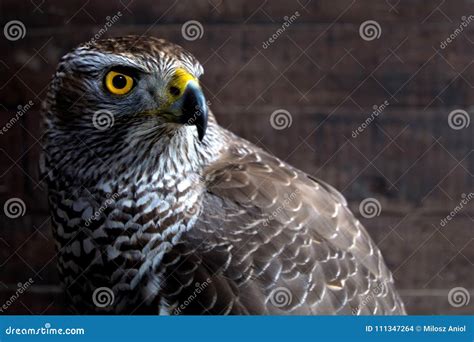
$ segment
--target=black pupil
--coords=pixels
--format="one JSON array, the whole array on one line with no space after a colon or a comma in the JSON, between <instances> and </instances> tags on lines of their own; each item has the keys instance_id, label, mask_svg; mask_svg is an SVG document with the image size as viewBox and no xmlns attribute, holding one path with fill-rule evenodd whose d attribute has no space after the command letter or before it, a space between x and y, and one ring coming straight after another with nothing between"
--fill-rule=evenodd
<instances>
[{"instance_id":1,"label":"black pupil","mask_svg":"<svg viewBox=\"0 0 474 342\"><path fill-rule=\"evenodd\" d=\"M121 75L116 75L115 77L114 75L112 82L114 87L118 89L122 89L126 86L127 82L125 76Z\"/></svg>"},{"instance_id":2,"label":"black pupil","mask_svg":"<svg viewBox=\"0 0 474 342\"><path fill-rule=\"evenodd\" d=\"M176 87L172 86L171 88L170 86L170 93L175 96L178 96L180 94L180 90Z\"/></svg>"}]
</instances>

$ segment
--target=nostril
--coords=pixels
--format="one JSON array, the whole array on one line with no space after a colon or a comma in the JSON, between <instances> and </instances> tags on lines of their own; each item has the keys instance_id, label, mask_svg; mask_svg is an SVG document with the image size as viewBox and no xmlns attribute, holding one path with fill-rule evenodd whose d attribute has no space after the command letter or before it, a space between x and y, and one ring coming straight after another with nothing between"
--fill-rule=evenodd
<instances>
[{"instance_id":1,"label":"nostril","mask_svg":"<svg viewBox=\"0 0 474 342\"><path fill-rule=\"evenodd\" d=\"M169 88L169 91L171 95L176 96L180 95L181 92L179 88L173 86Z\"/></svg>"}]
</instances>

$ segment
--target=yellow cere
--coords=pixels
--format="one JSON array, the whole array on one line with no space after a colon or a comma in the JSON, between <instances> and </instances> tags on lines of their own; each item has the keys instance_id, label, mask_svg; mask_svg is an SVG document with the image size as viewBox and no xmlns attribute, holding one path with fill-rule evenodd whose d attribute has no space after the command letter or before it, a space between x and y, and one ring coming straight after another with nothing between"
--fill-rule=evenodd
<instances>
[{"instance_id":1,"label":"yellow cere","mask_svg":"<svg viewBox=\"0 0 474 342\"><path fill-rule=\"evenodd\" d=\"M115 71L111 71L106 74L105 80L105 85L108 91L109 91L113 94L118 95L124 95L128 93L132 89L134 82L133 78L125 74Z\"/></svg>"},{"instance_id":2,"label":"yellow cere","mask_svg":"<svg viewBox=\"0 0 474 342\"><path fill-rule=\"evenodd\" d=\"M180 68L175 71L168 85L168 91L171 101L175 100L183 94L188 82L192 80L198 82L196 78L184 69Z\"/></svg>"}]
</instances>

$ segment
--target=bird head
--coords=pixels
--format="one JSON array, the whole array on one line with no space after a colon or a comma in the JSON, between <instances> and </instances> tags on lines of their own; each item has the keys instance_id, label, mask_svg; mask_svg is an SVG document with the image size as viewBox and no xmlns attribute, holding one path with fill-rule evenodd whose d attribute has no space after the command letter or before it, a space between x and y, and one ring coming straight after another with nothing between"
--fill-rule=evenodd
<instances>
[{"instance_id":1,"label":"bird head","mask_svg":"<svg viewBox=\"0 0 474 342\"><path fill-rule=\"evenodd\" d=\"M137 122L149 120L158 125L171 124L172 128L178 124L196 126L199 140L202 140L206 132L208 108L198 79L203 72L202 66L192 55L177 45L151 37L127 36L129 37L105 39L82 45L63 57L55 77L55 111L64 125L90 124L101 130L112 128L117 120L118 124L127 123L133 125ZM101 128L101 123L107 125ZM104 116L110 115L110 119Z\"/></svg>"},{"instance_id":2,"label":"bird head","mask_svg":"<svg viewBox=\"0 0 474 342\"><path fill-rule=\"evenodd\" d=\"M161 39L150 37L128 36L99 40L81 45L63 57L53 78L45 105L46 127L50 149L62 149L61 154L74 153L71 149L82 149L84 153L104 159L111 155L116 159L132 154L136 156L141 151L146 151L155 156L172 143L179 144L201 144L206 134L208 119L208 106L199 79L204 70L196 58L179 46Z\"/></svg>"}]
</instances>

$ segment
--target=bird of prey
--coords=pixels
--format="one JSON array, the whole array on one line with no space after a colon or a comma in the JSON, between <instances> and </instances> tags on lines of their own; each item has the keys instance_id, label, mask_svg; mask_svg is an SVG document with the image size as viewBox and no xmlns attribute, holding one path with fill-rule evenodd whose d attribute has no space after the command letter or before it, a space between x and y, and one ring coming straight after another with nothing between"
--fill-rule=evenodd
<instances>
[{"instance_id":1,"label":"bird of prey","mask_svg":"<svg viewBox=\"0 0 474 342\"><path fill-rule=\"evenodd\" d=\"M62 58L54 75L44 105L44 152L39 165L48 184L53 230L58 252L59 271L70 310L75 313L159 314L168 315L203 314L271 315L362 314L405 314L404 306L394 287L394 282L379 250L361 224L351 213L343 196L331 186L310 176L219 126L206 101L199 79L204 70L195 57L178 45L152 37L127 36L99 40L78 46Z\"/></svg>"}]
</instances>

